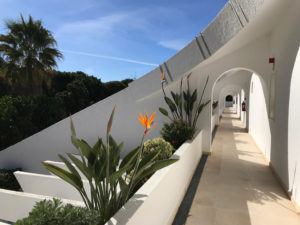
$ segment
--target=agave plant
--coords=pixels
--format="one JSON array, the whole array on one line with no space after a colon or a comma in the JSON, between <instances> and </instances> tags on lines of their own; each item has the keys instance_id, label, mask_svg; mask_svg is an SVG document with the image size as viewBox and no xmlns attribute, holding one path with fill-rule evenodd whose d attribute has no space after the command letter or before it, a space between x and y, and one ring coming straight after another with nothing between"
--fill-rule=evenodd
<instances>
[{"instance_id":1,"label":"agave plant","mask_svg":"<svg viewBox=\"0 0 300 225\"><path fill-rule=\"evenodd\" d=\"M155 112L149 118L148 115L140 115L139 120L145 129L142 137L141 145L126 155L120 163L120 155L123 145L122 143L118 144L110 134L115 109L113 109L107 125L106 138L105 143L100 137L95 145L91 146L84 140L77 138L73 122L71 121L71 141L78 151L81 159L68 152L68 159L59 154L60 159L65 163L67 169L63 169L51 164L44 162L44 166L52 173L72 185L80 194L87 208L99 211L103 224L111 218L128 200L134 193L144 179L158 170L176 162L176 159L156 160L158 152L148 155L144 158L142 157L143 151L143 140L154 124ZM83 174L85 179L89 182L90 190L88 194L84 188L82 179L79 172Z\"/></svg>"},{"instance_id":2,"label":"agave plant","mask_svg":"<svg viewBox=\"0 0 300 225\"><path fill-rule=\"evenodd\" d=\"M159 111L164 115L168 117L172 122L176 121L180 121L190 127L195 131L196 129L196 124L201 113L205 106L207 106L210 102L210 100L203 102L203 97L208 83L209 77L207 77L205 84L198 102L197 101L198 96L197 89L191 90L189 78L190 80L191 73L186 77L187 86L187 90L183 90L183 77L180 83L179 93L174 93L176 92L171 91L171 97L168 97L164 89L164 83L162 79L162 90L164 95L164 99L171 113L170 116L168 110L162 107L159 108ZM165 77L163 75L160 77Z\"/></svg>"}]
</instances>

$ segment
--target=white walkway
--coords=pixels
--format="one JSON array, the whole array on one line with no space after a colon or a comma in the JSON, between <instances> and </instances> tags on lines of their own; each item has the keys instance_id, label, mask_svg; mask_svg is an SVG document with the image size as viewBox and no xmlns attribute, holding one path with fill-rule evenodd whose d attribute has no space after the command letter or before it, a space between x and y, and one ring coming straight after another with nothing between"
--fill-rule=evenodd
<instances>
[{"instance_id":1,"label":"white walkway","mask_svg":"<svg viewBox=\"0 0 300 225\"><path fill-rule=\"evenodd\" d=\"M208 157L187 221L187 225L300 225L300 216L296 212L294 207L269 168L263 156L248 133L246 133L240 121L230 114L226 113L224 116L214 139L212 155Z\"/></svg>"}]
</instances>

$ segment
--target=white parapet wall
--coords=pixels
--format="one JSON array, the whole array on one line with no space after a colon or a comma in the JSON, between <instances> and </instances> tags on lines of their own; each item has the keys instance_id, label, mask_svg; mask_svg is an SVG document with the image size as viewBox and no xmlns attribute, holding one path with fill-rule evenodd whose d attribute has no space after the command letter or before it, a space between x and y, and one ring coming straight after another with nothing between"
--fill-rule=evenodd
<instances>
[{"instance_id":1,"label":"white parapet wall","mask_svg":"<svg viewBox=\"0 0 300 225\"><path fill-rule=\"evenodd\" d=\"M19 219L21 219L28 216L33 207L36 203L37 202L47 199L52 199L52 197L48 196L39 195L13 191L8 190L0 189L0 218L7 221L15 222ZM76 206L83 206L85 205L81 202L77 201L72 201L63 199L62 202L67 204L68 203L69 203Z\"/></svg>"},{"instance_id":2,"label":"white parapet wall","mask_svg":"<svg viewBox=\"0 0 300 225\"><path fill-rule=\"evenodd\" d=\"M51 196L58 198L74 200L78 201L82 201L81 197L77 190L72 186L66 182L56 176L39 174L23 172L18 171L14 173L24 192L36 194L40 195ZM90 189L88 181L84 180L83 181L85 189L88 194L90 193Z\"/></svg>"},{"instance_id":3,"label":"white parapet wall","mask_svg":"<svg viewBox=\"0 0 300 225\"><path fill-rule=\"evenodd\" d=\"M180 159L176 163L157 172L149 179L125 205L106 225L116 224L121 225L125 224L130 225L159 225L163 224L165 225L172 224L174 218L185 194L195 170L199 162L202 155L202 138L203 134L201 130L194 140L183 144L174 154L173 158ZM19 192L0 189L0 202L6 204L0 204L0 218L4 220L14 222L28 216L30 212L36 203L45 199L51 199L54 197L61 198L63 203L69 203L76 206L85 206L79 195L75 189L61 179L51 175L45 175L16 171L15 175L19 182L24 192ZM84 181L85 187L88 193L88 182ZM54 164L64 166L59 163L53 162ZM159 203L160 211L156 210Z\"/></svg>"},{"instance_id":4,"label":"white parapet wall","mask_svg":"<svg viewBox=\"0 0 300 225\"><path fill-rule=\"evenodd\" d=\"M189 185L192 177L202 155L202 130L192 142L186 142L174 153L173 158L179 158L178 162L155 173L117 213L108 221L106 225L165 225L173 224L172 223L184 196Z\"/></svg>"}]
</instances>

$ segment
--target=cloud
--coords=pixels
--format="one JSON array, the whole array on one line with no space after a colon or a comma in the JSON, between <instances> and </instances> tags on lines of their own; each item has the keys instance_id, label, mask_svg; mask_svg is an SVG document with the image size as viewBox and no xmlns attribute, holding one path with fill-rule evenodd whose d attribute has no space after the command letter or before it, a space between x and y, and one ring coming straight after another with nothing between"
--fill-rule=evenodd
<instances>
[{"instance_id":1,"label":"cloud","mask_svg":"<svg viewBox=\"0 0 300 225\"><path fill-rule=\"evenodd\" d=\"M106 59L112 60L125 62L130 63L142 65L151 66L158 66L158 64L136 60L127 58L116 57L114 56L110 56L98 54L84 52L78 51L66 50L62 50L62 52L74 54L79 55L94 57Z\"/></svg>"},{"instance_id":2,"label":"cloud","mask_svg":"<svg viewBox=\"0 0 300 225\"><path fill-rule=\"evenodd\" d=\"M100 34L109 32L113 30L116 26L121 24L128 16L128 14L124 13L114 13L116 14L112 14L94 19L75 21L73 22L65 23L58 29L56 33L59 34L78 34L89 35L94 33L100 33Z\"/></svg>"},{"instance_id":3,"label":"cloud","mask_svg":"<svg viewBox=\"0 0 300 225\"><path fill-rule=\"evenodd\" d=\"M187 43L187 41L185 40L175 39L173 40L159 41L158 44L166 48L178 51L179 50L181 50Z\"/></svg>"}]
</instances>

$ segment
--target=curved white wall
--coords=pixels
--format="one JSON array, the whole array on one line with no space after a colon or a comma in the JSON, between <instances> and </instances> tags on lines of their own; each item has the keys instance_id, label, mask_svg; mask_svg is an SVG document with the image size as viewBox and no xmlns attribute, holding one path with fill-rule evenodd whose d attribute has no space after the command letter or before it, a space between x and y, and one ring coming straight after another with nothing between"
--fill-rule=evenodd
<instances>
[{"instance_id":1,"label":"curved white wall","mask_svg":"<svg viewBox=\"0 0 300 225\"><path fill-rule=\"evenodd\" d=\"M255 141L258 146L267 158L270 160L271 148L271 134L269 121L268 114L267 101L268 103L268 97L264 95L263 85L258 75L253 74L251 79L250 88L248 109L249 115L249 132Z\"/></svg>"},{"instance_id":2,"label":"curved white wall","mask_svg":"<svg viewBox=\"0 0 300 225\"><path fill-rule=\"evenodd\" d=\"M294 67L292 76L291 83L289 110L289 119L288 142L288 159L289 169L292 173L289 173L289 191L291 192L292 196L295 201L300 202L300 149L299 151L300 143L300 47L298 53Z\"/></svg>"}]
</instances>

